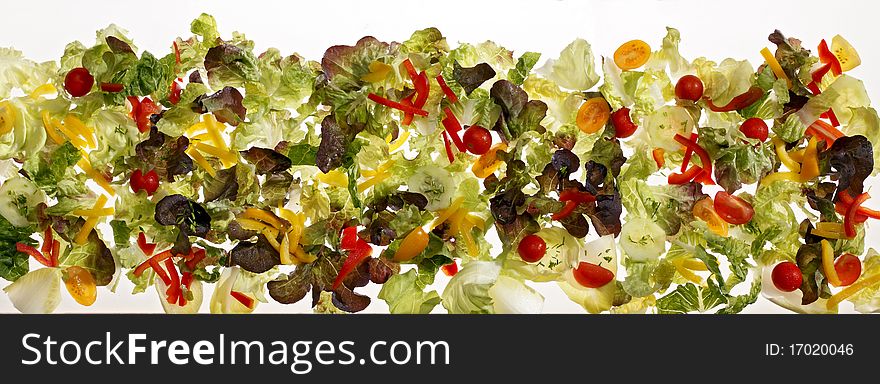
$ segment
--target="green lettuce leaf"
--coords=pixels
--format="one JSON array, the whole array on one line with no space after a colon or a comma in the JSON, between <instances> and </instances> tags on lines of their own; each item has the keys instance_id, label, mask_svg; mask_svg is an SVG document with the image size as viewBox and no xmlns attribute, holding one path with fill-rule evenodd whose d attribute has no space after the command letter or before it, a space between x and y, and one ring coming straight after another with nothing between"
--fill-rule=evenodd
<instances>
[{"instance_id":1,"label":"green lettuce leaf","mask_svg":"<svg viewBox=\"0 0 880 384\"><path fill-rule=\"evenodd\" d=\"M577 91L587 91L599 82L599 76L595 70L595 60L589 43L582 39L576 39L563 49L558 59L549 59L542 68L538 70L540 74L564 88Z\"/></svg>"},{"instance_id":2,"label":"green lettuce leaf","mask_svg":"<svg viewBox=\"0 0 880 384\"><path fill-rule=\"evenodd\" d=\"M425 292L424 287L419 283L417 270L413 269L404 273L394 275L387 281L383 285L377 297L383 300L388 304L390 313L395 314L426 314L431 312L441 301L440 297L436 290Z\"/></svg>"}]
</instances>

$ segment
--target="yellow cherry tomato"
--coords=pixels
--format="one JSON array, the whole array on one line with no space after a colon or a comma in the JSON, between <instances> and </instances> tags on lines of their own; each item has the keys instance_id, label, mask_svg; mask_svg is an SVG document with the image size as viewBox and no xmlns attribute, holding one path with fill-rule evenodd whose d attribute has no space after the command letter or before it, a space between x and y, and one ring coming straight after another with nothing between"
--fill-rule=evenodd
<instances>
[{"instance_id":1,"label":"yellow cherry tomato","mask_svg":"<svg viewBox=\"0 0 880 384\"><path fill-rule=\"evenodd\" d=\"M398 249L394 255L394 260L400 262L407 261L419 255L428 246L429 237L422 227L416 227L403 239Z\"/></svg>"},{"instance_id":2,"label":"yellow cherry tomato","mask_svg":"<svg viewBox=\"0 0 880 384\"><path fill-rule=\"evenodd\" d=\"M609 119L611 111L610 107L604 98L600 97L594 97L585 101L580 107L577 113L576 120L577 125L582 132L589 134L597 132L605 126Z\"/></svg>"},{"instance_id":3,"label":"yellow cherry tomato","mask_svg":"<svg viewBox=\"0 0 880 384\"><path fill-rule=\"evenodd\" d=\"M728 231L729 227L727 222L722 219L714 209L714 203L712 199L707 197L697 202L694 206L693 211L693 215L699 219L707 223L710 230L717 235L724 237L728 236Z\"/></svg>"},{"instance_id":4,"label":"yellow cherry tomato","mask_svg":"<svg viewBox=\"0 0 880 384\"><path fill-rule=\"evenodd\" d=\"M63 278L67 290L77 303L86 306L90 306L96 301L97 291L95 279L89 271L79 266L71 266L64 270Z\"/></svg>"},{"instance_id":5,"label":"yellow cherry tomato","mask_svg":"<svg viewBox=\"0 0 880 384\"><path fill-rule=\"evenodd\" d=\"M646 63L650 57L651 51L650 46L645 42L641 40L632 40L622 44L613 54L615 64L620 68L624 70L630 70L640 67Z\"/></svg>"}]
</instances>

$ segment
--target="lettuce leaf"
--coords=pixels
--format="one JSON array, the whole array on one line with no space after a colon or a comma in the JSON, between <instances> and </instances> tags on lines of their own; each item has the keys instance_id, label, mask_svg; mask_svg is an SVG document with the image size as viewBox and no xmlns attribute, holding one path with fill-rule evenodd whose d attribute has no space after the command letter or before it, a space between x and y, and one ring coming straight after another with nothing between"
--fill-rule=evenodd
<instances>
[{"instance_id":1,"label":"lettuce leaf","mask_svg":"<svg viewBox=\"0 0 880 384\"><path fill-rule=\"evenodd\" d=\"M414 268L405 273L393 275L384 285L378 294L378 298L384 300L388 304L390 313L395 314L426 314L431 312L441 301L440 297L436 290L425 292L424 287L418 281L418 273Z\"/></svg>"},{"instance_id":2,"label":"lettuce leaf","mask_svg":"<svg viewBox=\"0 0 880 384\"><path fill-rule=\"evenodd\" d=\"M549 59L542 68L538 69L538 73L562 87L572 90L579 91L587 91L599 82L599 76L595 70L595 60L589 43L582 39L576 39L563 49L558 59Z\"/></svg>"}]
</instances>

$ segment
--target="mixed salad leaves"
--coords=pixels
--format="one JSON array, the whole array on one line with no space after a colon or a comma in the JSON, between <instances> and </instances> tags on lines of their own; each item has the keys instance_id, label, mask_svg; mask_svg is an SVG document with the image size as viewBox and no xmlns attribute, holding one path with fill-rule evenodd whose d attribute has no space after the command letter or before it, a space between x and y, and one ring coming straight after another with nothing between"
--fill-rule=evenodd
<instances>
[{"instance_id":1,"label":"mixed salad leaves","mask_svg":"<svg viewBox=\"0 0 880 384\"><path fill-rule=\"evenodd\" d=\"M307 298L319 312L359 312L374 300L358 290L368 284L382 284L378 296L393 313L429 313L441 307L451 313L541 313L545 301L534 284L554 284L589 313L737 313L763 296L797 312L835 312L846 301L862 312L880 311L880 256L865 245L865 224L880 214L871 208L865 180L879 171L880 121L862 82L848 73L861 63L857 52L841 35L809 45L774 30L758 67L746 60L687 59L679 53L680 32L670 27L661 41L626 41L610 56L594 55L589 43L578 38L552 59L531 51L517 54L492 42L451 46L437 28L422 29L400 44L367 36L350 45L332 45L318 62L271 48L259 54L245 34L220 35L214 18L204 13L191 23L192 37L175 39L163 56L139 50L123 29L113 25L99 31L93 45L72 41L59 61L36 63L12 48L0 49L0 275L11 283L4 290L17 309L30 313L52 312L60 302L62 284L80 305L93 305L103 285L114 291L123 278L132 281L135 294L155 291L167 313L194 313L202 306L204 284L215 284L209 306L211 313L247 313L270 299L287 305ZM451 277L440 292L434 282L440 272Z\"/></svg>"}]
</instances>

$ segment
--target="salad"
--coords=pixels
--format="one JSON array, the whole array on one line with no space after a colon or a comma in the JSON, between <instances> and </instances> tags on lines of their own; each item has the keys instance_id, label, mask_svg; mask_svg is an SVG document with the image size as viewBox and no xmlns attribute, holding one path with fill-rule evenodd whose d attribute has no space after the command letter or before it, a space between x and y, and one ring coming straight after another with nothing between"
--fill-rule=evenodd
<instances>
[{"instance_id":1,"label":"salad","mask_svg":"<svg viewBox=\"0 0 880 384\"><path fill-rule=\"evenodd\" d=\"M386 302L391 313L540 313L545 303L537 285L554 284L588 313L738 313L762 296L797 313L835 313L843 306L861 312L880 312L880 254L866 247L865 226L879 217L864 182L879 171L880 121L862 82L851 74L861 63L858 53L841 35L809 44L774 31L760 51L763 62L682 57L679 32L669 27L661 40L629 40L608 56L595 56L588 41L577 39L549 59L536 52L515 53L490 41L452 47L437 28L421 29L399 44L367 36L350 45L332 45L318 62L271 48L259 54L244 33L222 36L213 17L204 13L191 23L191 37L175 39L163 55L139 50L124 30L114 25L98 31L95 43L70 42L59 61L37 63L11 48L0 48L0 275L9 282L3 291L21 313L50 313L58 306L64 290L85 307L131 280L134 294L156 295L167 313L195 313L202 307L204 284L211 284L210 313L248 313L269 300L285 304L308 300L317 313L359 312L376 299ZM376 298L362 294L367 284L382 285ZM445 285L436 284L440 273L450 277Z\"/></svg>"}]
</instances>

